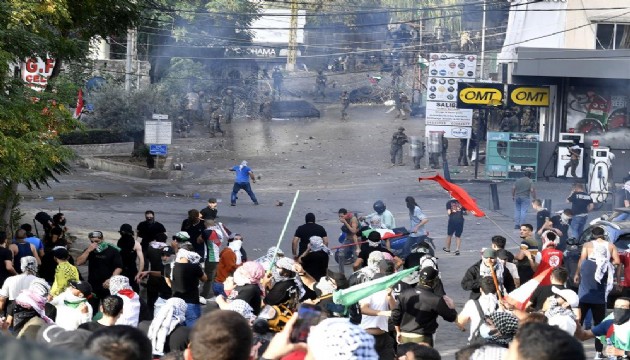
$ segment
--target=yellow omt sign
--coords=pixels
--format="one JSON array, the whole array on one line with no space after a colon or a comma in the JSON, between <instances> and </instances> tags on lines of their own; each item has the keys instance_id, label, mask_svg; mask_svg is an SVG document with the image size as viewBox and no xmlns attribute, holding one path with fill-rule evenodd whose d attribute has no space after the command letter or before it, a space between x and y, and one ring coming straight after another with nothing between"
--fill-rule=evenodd
<instances>
[{"instance_id":1,"label":"yellow omt sign","mask_svg":"<svg viewBox=\"0 0 630 360\"><path fill-rule=\"evenodd\" d=\"M511 91L510 95L510 99L515 105L528 106L549 106L549 87L517 87Z\"/></svg>"},{"instance_id":2,"label":"yellow omt sign","mask_svg":"<svg viewBox=\"0 0 630 360\"><path fill-rule=\"evenodd\" d=\"M460 101L466 104L487 105L494 105L500 103L503 99L503 93L501 90L493 88L478 88L470 87L464 89L460 91L459 95Z\"/></svg>"}]
</instances>

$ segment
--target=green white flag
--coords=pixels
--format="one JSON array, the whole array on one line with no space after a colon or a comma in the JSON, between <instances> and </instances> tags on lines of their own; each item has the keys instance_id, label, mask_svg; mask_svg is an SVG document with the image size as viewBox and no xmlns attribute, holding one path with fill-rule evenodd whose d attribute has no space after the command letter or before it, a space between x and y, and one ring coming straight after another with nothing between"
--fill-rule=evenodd
<instances>
[{"instance_id":1,"label":"green white flag","mask_svg":"<svg viewBox=\"0 0 630 360\"><path fill-rule=\"evenodd\" d=\"M376 279L341 290L335 291L333 294L333 299L334 303L346 306L349 306L356 303L362 299L367 297L379 291L384 290L394 285L413 272L418 270L418 266Z\"/></svg>"}]
</instances>

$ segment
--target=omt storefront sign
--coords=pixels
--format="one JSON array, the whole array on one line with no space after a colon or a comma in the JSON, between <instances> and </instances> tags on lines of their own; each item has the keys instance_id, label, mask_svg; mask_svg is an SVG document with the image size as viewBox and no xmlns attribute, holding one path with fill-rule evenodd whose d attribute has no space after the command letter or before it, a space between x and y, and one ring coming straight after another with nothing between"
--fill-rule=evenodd
<instances>
[{"instance_id":1,"label":"omt storefront sign","mask_svg":"<svg viewBox=\"0 0 630 360\"><path fill-rule=\"evenodd\" d=\"M549 106L550 98L550 88L546 86L538 86L516 85L508 85L507 106L524 106L545 107Z\"/></svg>"},{"instance_id":2,"label":"omt storefront sign","mask_svg":"<svg viewBox=\"0 0 630 360\"><path fill-rule=\"evenodd\" d=\"M460 82L458 85L457 108L474 109L483 108L485 107L502 105L504 97L504 84L482 83L470 83Z\"/></svg>"}]
</instances>

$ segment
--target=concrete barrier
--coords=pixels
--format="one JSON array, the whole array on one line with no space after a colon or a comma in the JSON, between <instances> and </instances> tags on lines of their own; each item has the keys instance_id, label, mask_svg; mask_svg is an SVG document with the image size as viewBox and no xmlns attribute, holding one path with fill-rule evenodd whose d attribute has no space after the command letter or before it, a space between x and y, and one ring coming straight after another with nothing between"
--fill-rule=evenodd
<instances>
[{"instance_id":1,"label":"concrete barrier","mask_svg":"<svg viewBox=\"0 0 630 360\"><path fill-rule=\"evenodd\" d=\"M83 157L104 156L126 155L131 156L134 148L134 142L124 142L122 143L94 144L76 145L64 145L64 146L73 150L77 156Z\"/></svg>"},{"instance_id":2,"label":"concrete barrier","mask_svg":"<svg viewBox=\"0 0 630 360\"><path fill-rule=\"evenodd\" d=\"M135 165L122 163L96 157L91 157L87 156L79 159L77 161L79 165L90 169L115 173L135 177L149 179L167 179L171 178L171 173L170 168L165 168L169 170L151 169ZM181 176L181 170L172 174L178 177ZM169 163L173 161L168 158L165 161Z\"/></svg>"}]
</instances>

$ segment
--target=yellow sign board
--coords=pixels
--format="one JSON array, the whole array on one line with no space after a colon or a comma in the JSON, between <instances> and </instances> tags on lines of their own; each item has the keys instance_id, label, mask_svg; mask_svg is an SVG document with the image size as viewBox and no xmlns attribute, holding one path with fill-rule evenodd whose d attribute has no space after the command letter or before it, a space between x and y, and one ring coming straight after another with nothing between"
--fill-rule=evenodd
<instances>
[{"instance_id":1,"label":"yellow sign board","mask_svg":"<svg viewBox=\"0 0 630 360\"><path fill-rule=\"evenodd\" d=\"M544 107L549 106L550 98L549 100L550 91L549 87L543 87L521 86L510 85L508 90L509 96L509 106L533 106Z\"/></svg>"},{"instance_id":2,"label":"yellow sign board","mask_svg":"<svg viewBox=\"0 0 630 360\"><path fill-rule=\"evenodd\" d=\"M466 88L460 91L459 96L460 101L466 104L483 105L495 105L501 102L503 98L503 93L501 90L493 88L476 88L472 87L470 88Z\"/></svg>"}]
</instances>

